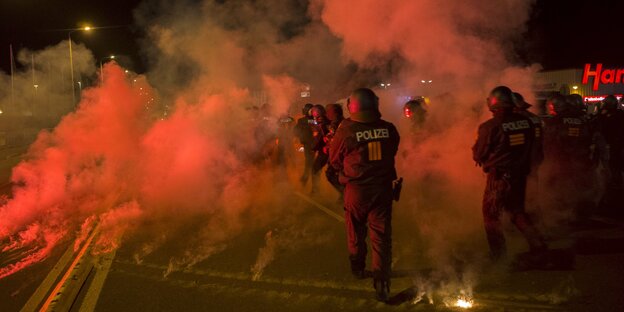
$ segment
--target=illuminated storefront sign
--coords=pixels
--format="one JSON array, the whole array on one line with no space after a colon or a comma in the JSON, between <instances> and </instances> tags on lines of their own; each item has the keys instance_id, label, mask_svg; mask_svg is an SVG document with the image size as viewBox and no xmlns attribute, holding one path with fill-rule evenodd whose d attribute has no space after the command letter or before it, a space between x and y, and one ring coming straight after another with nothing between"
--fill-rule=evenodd
<instances>
[{"instance_id":1,"label":"illuminated storefront sign","mask_svg":"<svg viewBox=\"0 0 624 312\"><path fill-rule=\"evenodd\" d=\"M593 77L593 84L592 88L594 91L598 90L600 84L609 84L622 83L624 75L624 69L603 69L603 63L598 63L593 71L591 69L591 64L586 64L583 73L583 78L582 83L587 84L589 80L589 77Z\"/></svg>"},{"instance_id":2,"label":"illuminated storefront sign","mask_svg":"<svg viewBox=\"0 0 624 312\"><path fill-rule=\"evenodd\" d=\"M583 99L584 102L599 102L605 99L607 95L599 95L597 96L584 96ZM615 95L618 100L619 101L622 97L624 95L620 94L615 94Z\"/></svg>"}]
</instances>

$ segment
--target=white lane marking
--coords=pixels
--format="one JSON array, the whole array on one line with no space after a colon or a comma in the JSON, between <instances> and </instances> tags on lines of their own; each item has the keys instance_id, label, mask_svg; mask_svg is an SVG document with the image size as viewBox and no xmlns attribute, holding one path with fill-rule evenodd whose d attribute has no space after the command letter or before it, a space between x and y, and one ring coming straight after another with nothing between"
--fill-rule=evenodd
<instances>
[{"instance_id":1,"label":"white lane marking","mask_svg":"<svg viewBox=\"0 0 624 312\"><path fill-rule=\"evenodd\" d=\"M338 221L344 223L345 221L343 216L341 216L330 209L321 204L309 197L297 191L293 192L301 198L309 203L313 205L330 216L334 218Z\"/></svg>"},{"instance_id":2,"label":"white lane marking","mask_svg":"<svg viewBox=\"0 0 624 312\"><path fill-rule=\"evenodd\" d=\"M101 292L109 272L117 251L116 249L111 252L100 257L100 263L96 263L96 273L92 282L91 283L86 295L80 307L79 312L89 312L94 311Z\"/></svg>"}]
</instances>

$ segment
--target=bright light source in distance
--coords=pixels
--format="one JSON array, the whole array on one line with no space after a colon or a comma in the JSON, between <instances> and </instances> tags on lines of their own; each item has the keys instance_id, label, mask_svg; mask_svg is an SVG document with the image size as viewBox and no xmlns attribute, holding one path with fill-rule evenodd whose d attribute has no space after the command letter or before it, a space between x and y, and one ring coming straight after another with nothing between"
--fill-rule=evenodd
<instances>
[{"instance_id":1,"label":"bright light source in distance","mask_svg":"<svg viewBox=\"0 0 624 312\"><path fill-rule=\"evenodd\" d=\"M432 83L432 80L429 80L428 83Z\"/></svg>"},{"instance_id":2,"label":"bright light source in distance","mask_svg":"<svg viewBox=\"0 0 624 312\"><path fill-rule=\"evenodd\" d=\"M421 83L426 83L426 81L425 80L421 80Z\"/></svg>"},{"instance_id":3,"label":"bright light source in distance","mask_svg":"<svg viewBox=\"0 0 624 312\"><path fill-rule=\"evenodd\" d=\"M380 86L383 87L386 85L383 83L381 83Z\"/></svg>"},{"instance_id":4,"label":"bright light source in distance","mask_svg":"<svg viewBox=\"0 0 624 312\"><path fill-rule=\"evenodd\" d=\"M111 59L115 59L115 55L111 55L110 57Z\"/></svg>"},{"instance_id":5,"label":"bright light source in distance","mask_svg":"<svg viewBox=\"0 0 624 312\"><path fill-rule=\"evenodd\" d=\"M88 31L92 29L91 27L87 26L83 28L83 30Z\"/></svg>"},{"instance_id":6,"label":"bright light source in distance","mask_svg":"<svg viewBox=\"0 0 624 312\"><path fill-rule=\"evenodd\" d=\"M573 86L572 88L575 90L579 89L578 88L578 86Z\"/></svg>"},{"instance_id":7,"label":"bright light source in distance","mask_svg":"<svg viewBox=\"0 0 624 312\"><path fill-rule=\"evenodd\" d=\"M390 82L389 84L388 82L387 86L391 86Z\"/></svg>"}]
</instances>

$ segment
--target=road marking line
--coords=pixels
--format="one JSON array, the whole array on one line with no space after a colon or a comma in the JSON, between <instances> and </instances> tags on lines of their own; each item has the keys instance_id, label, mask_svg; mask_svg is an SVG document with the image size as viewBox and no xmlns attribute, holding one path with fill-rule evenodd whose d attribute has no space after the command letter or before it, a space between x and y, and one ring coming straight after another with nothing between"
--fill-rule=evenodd
<instances>
[{"instance_id":1,"label":"road marking line","mask_svg":"<svg viewBox=\"0 0 624 312\"><path fill-rule=\"evenodd\" d=\"M330 209L321 204L309 197L297 191L293 192L301 198L309 203L313 205L330 216L334 218L338 221L343 223L345 222L344 217L341 216Z\"/></svg>"},{"instance_id":2,"label":"road marking line","mask_svg":"<svg viewBox=\"0 0 624 312\"><path fill-rule=\"evenodd\" d=\"M29 299L20 311L23 312L27 312L36 311L36 309L55 282L67 264L71 261L74 247L73 244L70 244L66 251L48 274L44 280Z\"/></svg>"},{"instance_id":3,"label":"road marking line","mask_svg":"<svg viewBox=\"0 0 624 312\"><path fill-rule=\"evenodd\" d=\"M99 231L99 224L92 232L76 257L61 279L54 288L47 299L42 306L39 311L42 312L48 311L53 300L58 296L60 292L59 292L62 287L73 272L74 269L78 263L82 258L93 240L95 236Z\"/></svg>"},{"instance_id":4,"label":"road marking line","mask_svg":"<svg viewBox=\"0 0 624 312\"><path fill-rule=\"evenodd\" d=\"M248 285L262 284L279 285L297 287L322 288L327 288L357 291L370 291L368 283L364 284L360 283L350 284L346 284L342 281L334 281L322 279L301 279L273 278L264 276L258 280L253 280L252 275L247 272L226 272L209 269L185 269L177 273L189 274L208 278L228 280L232 282L238 282ZM134 270L128 267L142 267L157 271L163 271L167 269L168 265L160 265L153 263L146 263L138 264L132 261L116 260L114 262L122 266L117 268L116 272L137 276L141 276L162 281L167 281L184 280L169 276L166 280L162 279L162 274L151 274Z\"/></svg>"},{"instance_id":5,"label":"road marking line","mask_svg":"<svg viewBox=\"0 0 624 312\"><path fill-rule=\"evenodd\" d=\"M101 292L111 267L113 261L116 255L117 249L101 257L102 261L100 265L96 265L96 273L79 310L81 312L89 312L94 311Z\"/></svg>"},{"instance_id":6,"label":"road marking line","mask_svg":"<svg viewBox=\"0 0 624 312\"><path fill-rule=\"evenodd\" d=\"M197 287L201 289L217 289L217 291L227 291L241 295L253 296L255 292L278 294L299 295L304 297L313 296L343 298L351 300L355 297L359 298L365 294L370 294L372 290L368 283L353 282L349 283L342 280L331 280L268 278L263 277L260 281L253 281L249 273L227 273L214 270L192 269L187 269L179 272L208 278L232 280L232 282L225 283L212 280L192 278L183 278L169 277L163 280L161 274L151 274L144 271L132 269L133 266L148 268L160 272L166 270L169 266L152 263L138 264L132 261L116 260L115 262L123 266L117 268L116 272L134 277L142 278L158 282L168 283L175 286L187 288ZM534 294L529 294L523 299L509 299L493 297L487 294L475 294L474 299L477 306L510 307L518 309L553 311L560 311L567 310L567 306L559 304L552 304L540 299ZM319 294L318 290L332 290L331 293L324 292ZM442 306L442 302L438 302L431 307ZM256 286L262 283L271 288ZM513 293L508 297L514 297Z\"/></svg>"}]
</instances>

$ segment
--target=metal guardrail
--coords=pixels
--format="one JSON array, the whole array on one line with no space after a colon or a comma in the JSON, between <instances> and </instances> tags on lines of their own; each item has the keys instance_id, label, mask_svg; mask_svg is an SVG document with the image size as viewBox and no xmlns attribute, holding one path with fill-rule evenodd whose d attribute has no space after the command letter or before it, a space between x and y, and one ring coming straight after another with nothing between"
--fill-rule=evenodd
<instances>
[{"instance_id":1,"label":"metal guardrail","mask_svg":"<svg viewBox=\"0 0 624 312\"><path fill-rule=\"evenodd\" d=\"M94 258L88 255L88 253L92 247L95 238L99 233L99 227L97 224L88 237L77 252L74 251L74 244L70 245L63 255L33 294L21 310L23 312L40 311L38 312L57 311L70 311L76 302L76 299L83 290L87 279L94 269Z\"/></svg>"}]
</instances>

